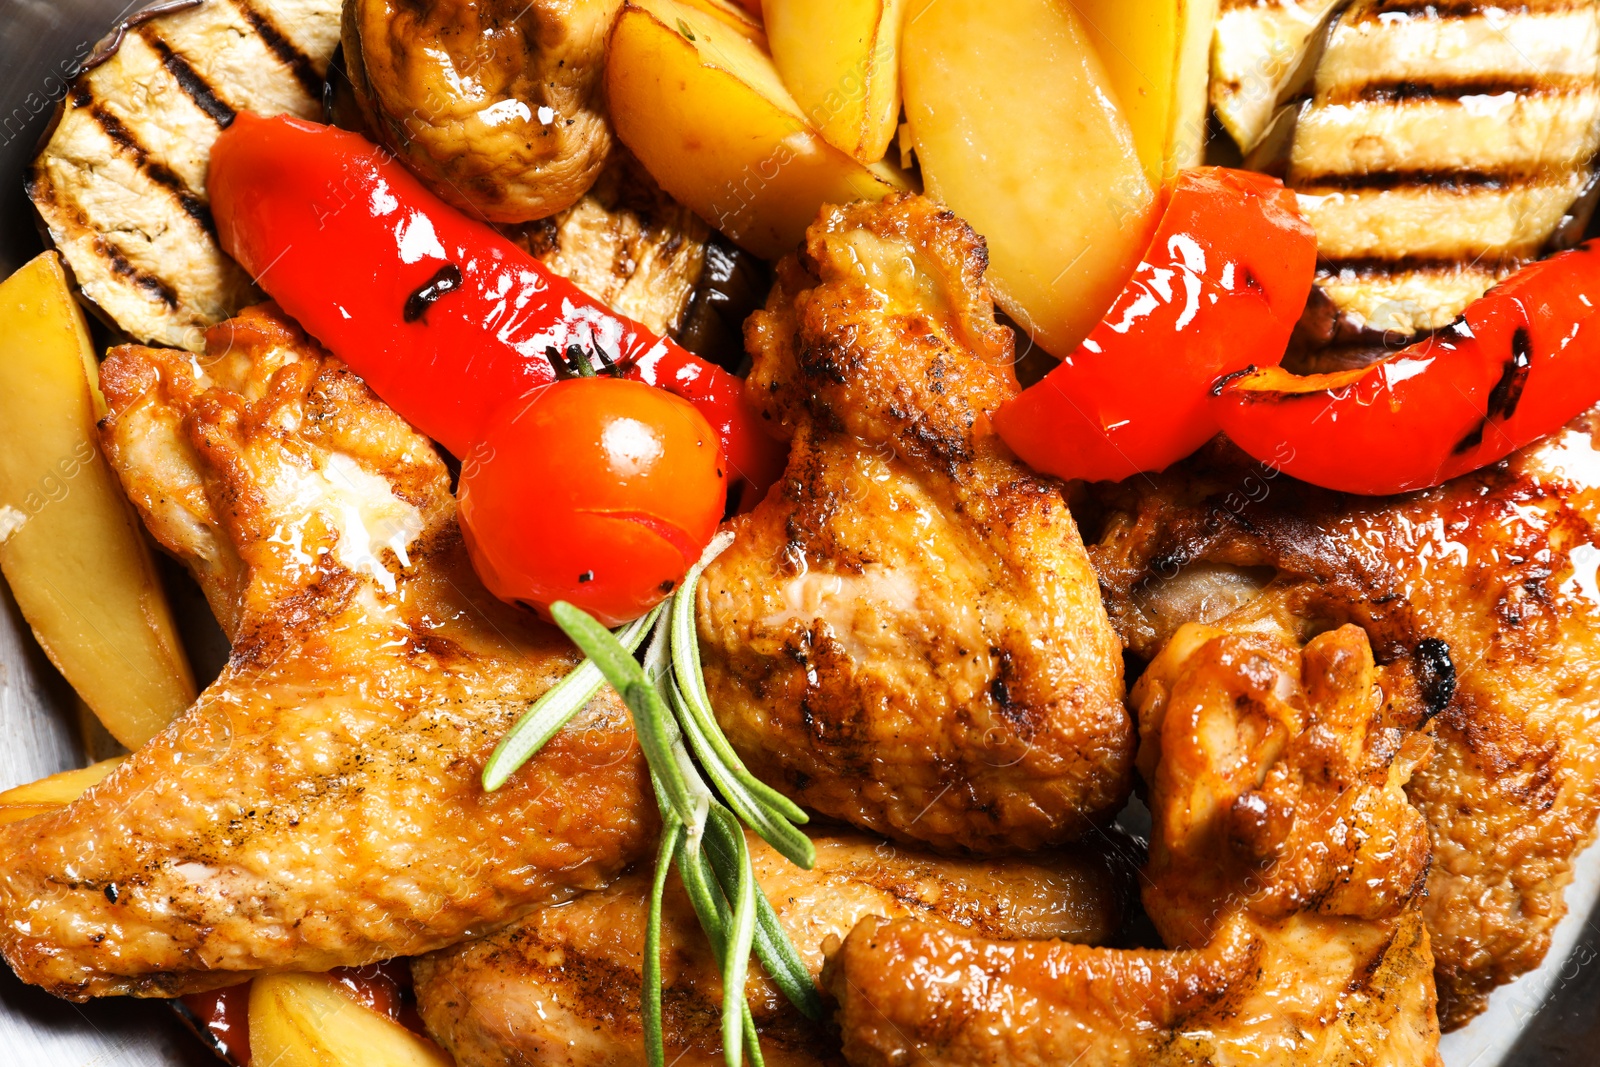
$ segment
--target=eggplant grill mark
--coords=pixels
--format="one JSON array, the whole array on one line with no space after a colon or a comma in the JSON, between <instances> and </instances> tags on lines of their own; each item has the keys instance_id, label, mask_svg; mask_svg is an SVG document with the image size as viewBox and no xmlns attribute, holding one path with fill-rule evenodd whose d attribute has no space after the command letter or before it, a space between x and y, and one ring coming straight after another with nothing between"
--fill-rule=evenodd
<instances>
[{"instance_id":1,"label":"eggplant grill mark","mask_svg":"<svg viewBox=\"0 0 1600 1067\"><path fill-rule=\"evenodd\" d=\"M164 66L188 97L221 128L230 126L236 114L233 108L218 96L216 92L183 56L174 51L151 26L147 25L140 28L139 32L158 54Z\"/></svg>"},{"instance_id":2,"label":"eggplant grill mark","mask_svg":"<svg viewBox=\"0 0 1600 1067\"><path fill-rule=\"evenodd\" d=\"M1403 15L1431 19L1456 19L1481 16L1486 8L1494 7L1509 14L1526 14L1531 6L1527 3L1497 3L1490 0L1378 0L1360 14L1362 21L1378 21L1386 16Z\"/></svg>"},{"instance_id":3,"label":"eggplant grill mark","mask_svg":"<svg viewBox=\"0 0 1600 1067\"><path fill-rule=\"evenodd\" d=\"M1402 272L1450 277L1464 272L1481 270L1499 278L1522 265L1523 261L1512 258L1501 260L1492 253L1481 257L1437 257L1401 256L1390 259L1371 257L1319 258L1318 278L1337 277L1348 280L1385 277Z\"/></svg>"},{"instance_id":4,"label":"eggplant grill mark","mask_svg":"<svg viewBox=\"0 0 1600 1067\"><path fill-rule=\"evenodd\" d=\"M183 181L165 164L153 158L131 130L119 119L96 102L90 109L90 113L107 137L133 157L139 170L154 183L169 192L183 210L211 235L215 236L214 222L206 204L190 192Z\"/></svg>"},{"instance_id":5,"label":"eggplant grill mark","mask_svg":"<svg viewBox=\"0 0 1600 1067\"><path fill-rule=\"evenodd\" d=\"M454 263L446 263L434 275L407 298L403 310L403 320L408 323L414 322L424 317L428 309L441 297L460 288L464 281L460 270Z\"/></svg>"},{"instance_id":6,"label":"eggplant grill mark","mask_svg":"<svg viewBox=\"0 0 1600 1067\"><path fill-rule=\"evenodd\" d=\"M1448 644L1437 638L1426 638L1418 642L1414 652L1414 664L1424 700L1427 718L1431 718L1440 712L1448 705L1456 690L1457 676Z\"/></svg>"},{"instance_id":7,"label":"eggplant grill mark","mask_svg":"<svg viewBox=\"0 0 1600 1067\"><path fill-rule=\"evenodd\" d=\"M1468 194L1484 191L1497 191L1525 184L1528 180L1523 175L1478 171L1464 171L1458 172L1397 169L1364 173L1333 173L1307 176L1296 182L1296 190L1310 194L1325 194L1337 192L1410 190L1425 188L1447 193Z\"/></svg>"},{"instance_id":8,"label":"eggplant grill mark","mask_svg":"<svg viewBox=\"0 0 1600 1067\"><path fill-rule=\"evenodd\" d=\"M1518 327L1513 334L1511 342L1512 354L1503 366L1501 377L1494 386L1489 397L1487 417L1508 420L1514 415L1529 376L1531 361L1531 344L1527 327Z\"/></svg>"},{"instance_id":9,"label":"eggplant grill mark","mask_svg":"<svg viewBox=\"0 0 1600 1067\"><path fill-rule=\"evenodd\" d=\"M1549 96L1581 90L1585 83L1577 79L1567 79L1554 75L1543 74L1527 78L1483 77L1476 78L1438 79L1427 81L1403 80L1373 80L1351 90L1331 94L1331 103L1363 103L1388 104L1419 100L1458 101L1466 97L1495 96L1514 94L1520 97Z\"/></svg>"},{"instance_id":10,"label":"eggplant grill mark","mask_svg":"<svg viewBox=\"0 0 1600 1067\"><path fill-rule=\"evenodd\" d=\"M177 310L179 301L176 294L165 281L136 267L118 250L108 244L101 238L94 237L94 248L109 264L116 275L130 279L134 285L163 302L172 310Z\"/></svg>"},{"instance_id":11,"label":"eggplant grill mark","mask_svg":"<svg viewBox=\"0 0 1600 1067\"><path fill-rule=\"evenodd\" d=\"M321 98L325 78L318 74L311 59L298 49L266 15L258 10L247 0L234 0L234 4L267 46L291 71L302 86L313 99Z\"/></svg>"}]
</instances>

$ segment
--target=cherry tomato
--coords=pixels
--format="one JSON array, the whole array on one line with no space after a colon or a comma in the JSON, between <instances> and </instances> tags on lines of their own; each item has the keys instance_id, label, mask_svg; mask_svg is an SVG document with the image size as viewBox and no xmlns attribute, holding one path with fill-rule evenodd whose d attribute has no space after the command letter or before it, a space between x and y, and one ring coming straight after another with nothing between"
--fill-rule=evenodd
<instances>
[{"instance_id":1,"label":"cherry tomato","mask_svg":"<svg viewBox=\"0 0 1600 1067\"><path fill-rule=\"evenodd\" d=\"M557 382L502 408L489 422L483 439L464 459L458 494L463 533L477 571L496 597L528 605L546 616L551 603L565 599L612 627L642 616L674 589L714 534L724 512L727 484L725 460L717 431L689 401L636 381L594 376Z\"/></svg>"}]
</instances>

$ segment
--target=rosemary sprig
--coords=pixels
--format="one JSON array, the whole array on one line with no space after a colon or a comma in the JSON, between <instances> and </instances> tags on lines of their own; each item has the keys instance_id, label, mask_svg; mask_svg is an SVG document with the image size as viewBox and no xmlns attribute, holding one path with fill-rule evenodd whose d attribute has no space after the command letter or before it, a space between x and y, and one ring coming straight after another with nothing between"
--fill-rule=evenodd
<instances>
[{"instance_id":1,"label":"rosemary sprig","mask_svg":"<svg viewBox=\"0 0 1600 1067\"><path fill-rule=\"evenodd\" d=\"M551 606L551 616L587 657L580 666L529 709L497 747L483 773L486 789L498 788L590 699L603 681L611 683L629 707L664 823L647 918L642 1009L648 1063L653 1067L665 1067L661 991L661 912L669 862L674 864L722 972L724 995L722 1034L727 1067L739 1067L747 1051L754 1067L762 1067L762 1054L744 989L752 950L784 994L807 1017L820 1020L823 1008L809 973L756 880L742 826L747 826L790 860L807 869L815 862L814 846L797 825L808 818L796 805L754 777L742 764L716 722L704 684L694 617L694 594L702 569L732 542L731 533L717 536L676 592L650 614L613 634L587 613L563 601ZM641 664L633 655L647 632L651 635Z\"/></svg>"},{"instance_id":2,"label":"rosemary sprig","mask_svg":"<svg viewBox=\"0 0 1600 1067\"><path fill-rule=\"evenodd\" d=\"M586 658L580 665L549 689L518 720L497 745L485 766L482 776L483 788L490 793L499 789L517 769L535 754L583 708L607 681L599 668ZM664 604L619 630L616 638L629 653L635 651L654 624Z\"/></svg>"}]
</instances>

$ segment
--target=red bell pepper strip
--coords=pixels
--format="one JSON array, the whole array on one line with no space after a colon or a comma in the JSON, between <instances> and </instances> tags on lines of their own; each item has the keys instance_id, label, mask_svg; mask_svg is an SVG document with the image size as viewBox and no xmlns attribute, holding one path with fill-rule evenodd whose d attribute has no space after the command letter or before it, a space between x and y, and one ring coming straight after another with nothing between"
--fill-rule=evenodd
<instances>
[{"instance_id":1,"label":"red bell pepper strip","mask_svg":"<svg viewBox=\"0 0 1600 1067\"><path fill-rule=\"evenodd\" d=\"M1193 452L1219 429L1208 402L1211 388L1222 375L1279 361L1308 297L1315 269L1315 236L1280 182L1267 176L1222 168L1201 168L1181 173L1171 188L1160 224L1145 257L1107 315L1082 344L1038 383L1001 407L994 417L998 432L1014 452L1035 468L1065 478L1112 480L1165 467Z\"/></svg>"},{"instance_id":2,"label":"red bell pepper strip","mask_svg":"<svg viewBox=\"0 0 1600 1067\"><path fill-rule=\"evenodd\" d=\"M1298 377L1275 367L1262 369L1227 382L1213 401L1217 417L1227 435L1253 457L1306 482L1359 495L1385 495L1428 487L1487 465L1556 430L1600 400L1600 243L1591 242L1524 268L1472 304L1456 324L1364 368Z\"/></svg>"},{"instance_id":3,"label":"red bell pepper strip","mask_svg":"<svg viewBox=\"0 0 1600 1067\"><path fill-rule=\"evenodd\" d=\"M758 411L744 398L743 381L608 309L485 225L444 203L389 154L357 134L285 116L267 118L242 112L213 145L207 186L222 245L305 330L351 367L394 409L457 456L466 456L496 409L557 378L548 353L564 354L572 345L603 354L625 368L625 374L669 390L692 402L721 434L731 471L761 492L781 473L784 447L763 430Z\"/></svg>"}]
</instances>

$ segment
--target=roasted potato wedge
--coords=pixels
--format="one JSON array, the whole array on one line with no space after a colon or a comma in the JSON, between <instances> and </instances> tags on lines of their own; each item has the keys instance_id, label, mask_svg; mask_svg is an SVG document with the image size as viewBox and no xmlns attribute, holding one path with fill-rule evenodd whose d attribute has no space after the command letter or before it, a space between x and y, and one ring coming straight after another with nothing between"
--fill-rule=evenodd
<instances>
[{"instance_id":1,"label":"roasted potato wedge","mask_svg":"<svg viewBox=\"0 0 1600 1067\"><path fill-rule=\"evenodd\" d=\"M907 12L901 43L901 67L907 119L929 193L945 203L988 240L989 280L1001 305L1043 348L1060 358L1070 354L1104 314L1135 268L1154 226L1154 193L1139 160L1133 135L1083 23L1066 0L917 0Z\"/></svg>"},{"instance_id":2,"label":"roasted potato wedge","mask_svg":"<svg viewBox=\"0 0 1600 1067\"><path fill-rule=\"evenodd\" d=\"M194 700L195 684L150 555L119 483L100 454L95 425L99 401L90 337L56 254L47 251L0 284L0 552L0 564L14 596L45 652L119 743L134 749L161 729Z\"/></svg>"},{"instance_id":3,"label":"roasted potato wedge","mask_svg":"<svg viewBox=\"0 0 1600 1067\"><path fill-rule=\"evenodd\" d=\"M869 168L827 143L810 125L784 85L770 56L754 40L696 7L671 0L637 0L626 5L612 32L606 79L611 115L617 134L663 188L741 246L765 258L775 258L795 247L822 204L880 198L908 187L904 177L888 167Z\"/></svg>"},{"instance_id":4,"label":"roasted potato wedge","mask_svg":"<svg viewBox=\"0 0 1600 1067\"><path fill-rule=\"evenodd\" d=\"M70 803L89 788L105 778L125 757L116 757L82 768L65 771L4 791L0 793L0 826L58 809Z\"/></svg>"},{"instance_id":5,"label":"roasted potato wedge","mask_svg":"<svg viewBox=\"0 0 1600 1067\"><path fill-rule=\"evenodd\" d=\"M773 58L785 84L811 122L829 143L866 164L882 159L897 128L900 109L898 50L903 0L767 0L765 24Z\"/></svg>"},{"instance_id":6,"label":"roasted potato wedge","mask_svg":"<svg viewBox=\"0 0 1600 1067\"><path fill-rule=\"evenodd\" d=\"M432 1043L349 997L336 982L320 974L286 973L256 978L251 985L249 1006L251 1062L276 1067L452 1067L451 1060Z\"/></svg>"},{"instance_id":7,"label":"roasted potato wedge","mask_svg":"<svg viewBox=\"0 0 1600 1067\"><path fill-rule=\"evenodd\" d=\"M765 50L768 43L761 16L760 5L755 3L754 10L732 0L684 0L688 5L701 10L725 23Z\"/></svg>"},{"instance_id":8,"label":"roasted potato wedge","mask_svg":"<svg viewBox=\"0 0 1600 1067\"><path fill-rule=\"evenodd\" d=\"M1204 151L1210 48L1217 18L1218 0L1145 0L1135 4L1125 0L1072 0L1106 69L1132 131L1141 163L1151 184L1160 185L1182 169L1200 164Z\"/></svg>"}]
</instances>

